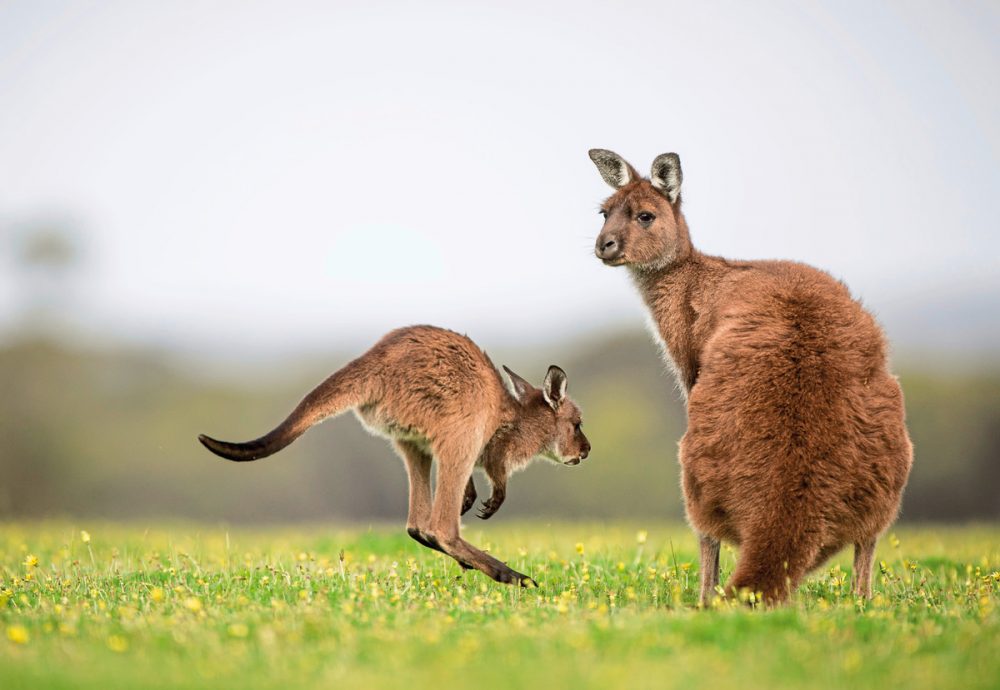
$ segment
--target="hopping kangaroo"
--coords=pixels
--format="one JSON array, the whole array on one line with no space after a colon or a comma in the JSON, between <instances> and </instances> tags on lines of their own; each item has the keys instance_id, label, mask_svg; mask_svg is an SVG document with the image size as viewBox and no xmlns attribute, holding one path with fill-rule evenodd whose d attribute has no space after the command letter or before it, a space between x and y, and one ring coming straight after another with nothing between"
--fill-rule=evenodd
<instances>
[{"instance_id":1,"label":"hopping kangaroo","mask_svg":"<svg viewBox=\"0 0 1000 690\"><path fill-rule=\"evenodd\" d=\"M600 208L606 220L594 246L597 257L610 266L627 266L651 314L652 321L687 402L688 424L679 452L686 513L701 542L701 602L707 604L718 584L720 539L739 544L739 560L726 589L731 594L747 588L771 603L784 601L807 573L846 545L854 543L854 593L871 596L871 569L876 539L895 519L912 462L912 449L905 426L902 392L888 369L885 338L875 321L852 297L844 285L818 269L789 261L733 261L700 253L692 245L681 207L681 166L676 153L656 157L648 180L614 152L596 149L589 152L603 179L617 191Z\"/></svg>"},{"instance_id":2,"label":"hopping kangaroo","mask_svg":"<svg viewBox=\"0 0 1000 690\"><path fill-rule=\"evenodd\" d=\"M408 535L420 543L453 557L465 569L477 568L499 582L538 586L533 580L464 541L459 534L459 517L471 508L477 498L472 476L474 466L481 466L492 485L492 494L477 515L486 520L503 504L508 476L538 456L575 466L588 456L591 446L582 431L580 408L566 396L567 376L559 367L550 366L541 391L505 367L514 393L509 392L488 356L466 336L432 326L415 326L391 331L365 354L346 365L308 394L283 423L267 434L247 443L227 443L203 435L198 438L211 452L233 461L248 461L266 457L284 448L316 423L351 409L371 432L390 438L406 465L409 479ZM436 490L432 501L430 475L432 459L437 459Z\"/></svg>"}]
</instances>

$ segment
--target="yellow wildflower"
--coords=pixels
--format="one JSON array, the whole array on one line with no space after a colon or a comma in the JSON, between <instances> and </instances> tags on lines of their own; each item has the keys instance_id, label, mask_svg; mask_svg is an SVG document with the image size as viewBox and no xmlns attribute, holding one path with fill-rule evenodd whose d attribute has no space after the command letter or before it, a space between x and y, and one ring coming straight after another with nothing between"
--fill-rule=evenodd
<instances>
[{"instance_id":1,"label":"yellow wildflower","mask_svg":"<svg viewBox=\"0 0 1000 690\"><path fill-rule=\"evenodd\" d=\"M27 568L35 568L39 566L39 561L37 557L33 554L28 554L24 561L24 566Z\"/></svg>"},{"instance_id":2,"label":"yellow wildflower","mask_svg":"<svg viewBox=\"0 0 1000 690\"><path fill-rule=\"evenodd\" d=\"M202 610L203 606L201 601L196 597L189 597L183 601L185 607L191 611L196 613Z\"/></svg>"},{"instance_id":3,"label":"yellow wildflower","mask_svg":"<svg viewBox=\"0 0 1000 690\"><path fill-rule=\"evenodd\" d=\"M7 628L6 634L9 641L15 644L26 644L30 639L27 629L19 625L15 625Z\"/></svg>"},{"instance_id":4,"label":"yellow wildflower","mask_svg":"<svg viewBox=\"0 0 1000 690\"><path fill-rule=\"evenodd\" d=\"M85 530L81 530L80 535L81 540L84 544L91 542L91 537L89 533Z\"/></svg>"}]
</instances>

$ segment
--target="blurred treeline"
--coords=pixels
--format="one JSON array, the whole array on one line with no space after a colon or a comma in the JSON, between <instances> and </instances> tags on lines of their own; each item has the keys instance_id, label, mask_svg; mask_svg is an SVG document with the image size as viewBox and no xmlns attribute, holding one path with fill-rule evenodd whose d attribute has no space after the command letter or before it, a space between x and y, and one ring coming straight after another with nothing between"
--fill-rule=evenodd
<instances>
[{"instance_id":1,"label":"blurred treeline","mask_svg":"<svg viewBox=\"0 0 1000 690\"><path fill-rule=\"evenodd\" d=\"M108 517L169 516L244 521L327 519L360 520L400 519L406 514L406 471L383 440L370 437L350 415L319 426L280 454L255 463L233 464L212 456L195 441L199 432L230 440L245 440L269 430L286 415L306 391L358 352L345 352L322 359L300 358L282 365L232 367L185 360L154 351L88 350L61 344L56 338L35 336L6 344L0 351L0 517L67 515ZM684 428L684 407L647 334L636 331L554 348L570 377L570 392L584 407L585 428L595 447L590 459L579 467L565 468L539 462L512 479L509 498L499 517L525 516L666 518L682 516L675 449ZM906 520L996 519L1000 510L1000 369L973 375L943 374L923 369L900 372L917 457L901 515ZM523 349L494 356L537 384L550 355ZM488 492L484 478L478 477L481 497Z\"/></svg>"}]
</instances>

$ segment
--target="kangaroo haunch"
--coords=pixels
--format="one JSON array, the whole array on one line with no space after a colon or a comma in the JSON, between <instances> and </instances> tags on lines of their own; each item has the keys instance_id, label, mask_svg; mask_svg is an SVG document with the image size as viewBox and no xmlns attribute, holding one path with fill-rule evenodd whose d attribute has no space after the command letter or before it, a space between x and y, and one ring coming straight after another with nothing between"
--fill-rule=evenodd
<instances>
[{"instance_id":1,"label":"kangaroo haunch","mask_svg":"<svg viewBox=\"0 0 1000 690\"><path fill-rule=\"evenodd\" d=\"M471 473L477 464L484 470L492 486L492 494L477 514L485 520L497 512L504 500L508 476L539 456L568 465L578 465L592 449L581 428L581 411L566 395L567 377L561 368L551 365L540 390L505 367L513 388L509 392L487 354L462 334L430 326L415 326L392 331L362 356L346 365L308 394L283 423L264 436L245 443L228 443L202 435L198 438L211 452L234 461L256 460L281 450L315 424L352 408L367 429L392 440L408 471L410 492L407 532L415 541L453 557L465 569L477 568L499 582L535 585L534 581L461 539L458 519L474 505L477 496ZM432 504L430 470L436 458L436 488Z\"/></svg>"},{"instance_id":2,"label":"kangaroo haunch","mask_svg":"<svg viewBox=\"0 0 1000 690\"><path fill-rule=\"evenodd\" d=\"M688 426L679 446L687 518L701 538L701 600L706 604L718 584L720 539L738 543L741 555L727 588L731 593L747 587L771 602L784 600L806 574L851 542L855 546L854 591L858 596L870 596L871 567L876 540L895 518L912 462L912 449L905 426L902 391L888 369L884 336L872 317L852 297L844 285L818 269L788 261L735 261L704 255L693 248L681 207L681 166L676 153L656 157L648 180L614 152L596 149L589 152L604 180L617 191L600 208L605 220L594 251L607 266L627 266L652 316L652 323L687 401Z\"/></svg>"}]
</instances>

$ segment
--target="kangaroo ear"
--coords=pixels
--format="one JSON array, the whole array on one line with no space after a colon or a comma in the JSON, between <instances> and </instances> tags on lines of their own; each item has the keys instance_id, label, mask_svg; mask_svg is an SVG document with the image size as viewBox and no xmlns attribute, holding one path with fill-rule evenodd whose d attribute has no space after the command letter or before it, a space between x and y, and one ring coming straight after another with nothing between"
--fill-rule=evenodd
<instances>
[{"instance_id":1,"label":"kangaroo ear","mask_svg":"<svg viewBox=\"0 0 1000 690\"><path fill-rule=\"evenodd\" d=\"M682 173L679 156L675 153L666 153L660 155L653 161L650 180L652 185L667 197L672 204L677 202L682 182Z\"/></svg>"},{"instance_id":2,"label":"kangaroo ear","mask_svg":"<svg viewBox=\"0 0 1000 690\"><path fill-rule=\"evenodd\" d=\"M617 154L611 151L602 149L591 149L588 153L606 183L616 189L620 188L639 177L635 170L622 158Z\"/></svg>"},{"instance_id":3,"label":"kangaroo ear","mask_svg":"<svg viewBox=\"0 0 1000 690\"><path fill-rule=\"evenodd\" d=\"M504 365L503 368L509 377L513 388L513 392L514 396L518 401L523 403L534 388L531 384Z\"/></svg>"},{"instance_id":4,"label":"kangaroo ear","mask_svg":"<svg viewBox=\"0 0 1000 690\"><path fill-rule=\"evenodd\" d=\"M552 364L549 368L543 384L542 390L545 400L553 409L557 409L565 397L567 386L567 375L561 368Z\"/></svg>"}]
</instances>

